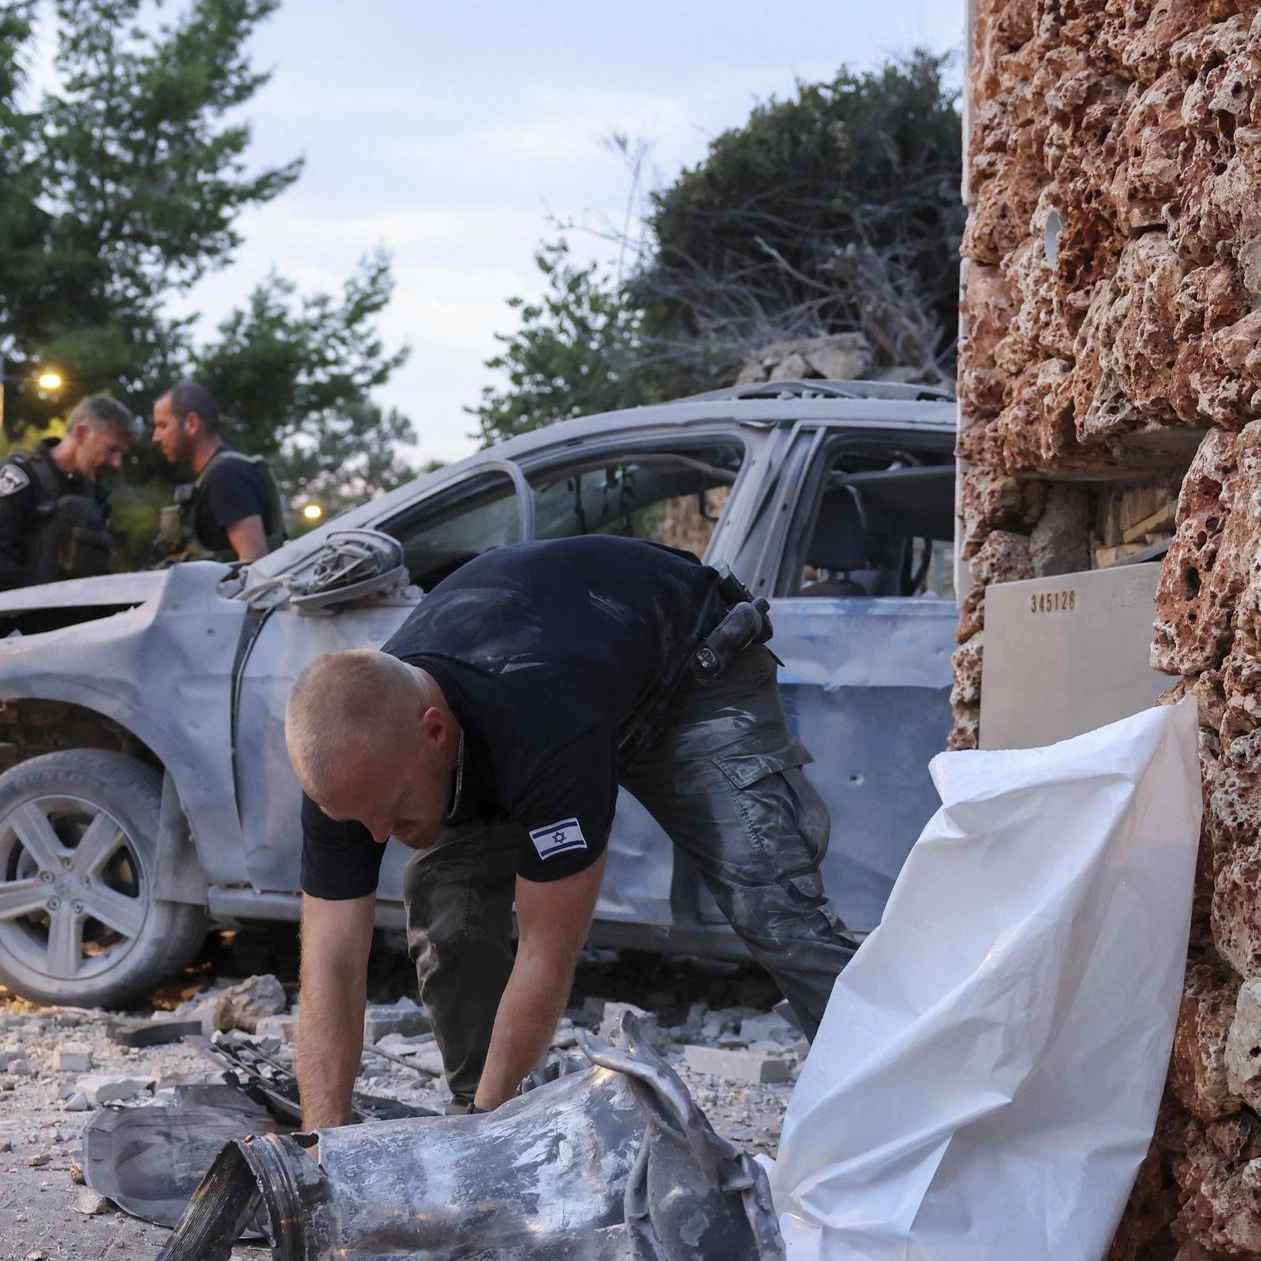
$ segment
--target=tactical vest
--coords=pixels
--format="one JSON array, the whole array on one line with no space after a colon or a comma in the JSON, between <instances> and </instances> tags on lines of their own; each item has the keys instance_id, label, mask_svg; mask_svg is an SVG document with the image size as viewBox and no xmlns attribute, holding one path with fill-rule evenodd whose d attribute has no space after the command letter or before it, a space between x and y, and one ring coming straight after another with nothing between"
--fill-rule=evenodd
<instances>
[{"instance_id":1,"label":"tactical vest","mask_svg":"<svg viewBox=\"0 0 1261 1261\"><path fill-rule=\"evenodd\" d=\"M36 527L30 548L28 565L37 584L100 575L108 572L113 543L108 527L104 502L93 493L68 493L63 490L60 477L46 448L38 448L23 461L33 474L42 496L36 507Z\"/></svg>"},{"instance_id":2,"label":"tactical vest","mask_svg":"<svg viewBox=\"0 0 1261 1261\"><path fill-rule=\"evenodd\" d=\"M239 460L253 465L261 475L265 488L263 524L268 550L273 552L287 540L280 493L265 457L248 455L238 451L220 448L205 465L194 481L176 487L174 504L163 507L160 512L158 546L167 553L162 564L172 564L188 560L212 560L229 563L238 559L233 548L213 550L203 546L197 537L195 527L197 497L212 468L222 460Z\"/></svg>"}]
</instances>

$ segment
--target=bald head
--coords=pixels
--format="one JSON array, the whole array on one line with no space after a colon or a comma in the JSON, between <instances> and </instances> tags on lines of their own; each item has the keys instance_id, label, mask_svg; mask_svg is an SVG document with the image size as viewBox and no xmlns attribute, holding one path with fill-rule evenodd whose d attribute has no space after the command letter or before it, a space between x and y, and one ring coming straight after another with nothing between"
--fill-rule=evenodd
<instances>
[{"instance_id":1,"label":"bald head","mask_svg":"<svg viewBox=\"0 0 1261 1261\"><path fill-rule=\"evenodd\" d=\"M336 773L345 770L349 762L364 758L376 760L405 746L420 713L442 701L441 694L426 674L379 650L359 649L326 654L307 667L297 679L288 701L285 723L286 742L296 775L305 791L315 800L323 800Z\"/></svg>"}]
</instances>

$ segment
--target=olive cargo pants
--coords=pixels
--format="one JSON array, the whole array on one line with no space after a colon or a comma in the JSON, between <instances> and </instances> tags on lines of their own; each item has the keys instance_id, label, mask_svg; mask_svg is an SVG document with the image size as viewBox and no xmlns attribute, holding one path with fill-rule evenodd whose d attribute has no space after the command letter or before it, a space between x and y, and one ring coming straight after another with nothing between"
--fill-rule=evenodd
<instances>
[{"instance_id":1,"label":"olive cargo pants","mask_svg":"<svg viewBox=\"0 0 1261 1261\"><path fill-rule=\"evenodd\" d=\"M695 866L726 918L784 993L808 1036L813 1039L836 977L855 949L825 894L818 867L826 848L830 824L827 809L800 769L811 756L787 731L777 686L774 659L765 648L751 648L717 679L686 678L668 706L661 735L623 774L620 783L642 803ZM511 936L515 875L523 834L519 825L473 823L448 829L434 848L412 855L404 879L410 952L455 1099L471 1101L481 1074L498 1004L513 963Z\"/></svg>"}]
</instances>

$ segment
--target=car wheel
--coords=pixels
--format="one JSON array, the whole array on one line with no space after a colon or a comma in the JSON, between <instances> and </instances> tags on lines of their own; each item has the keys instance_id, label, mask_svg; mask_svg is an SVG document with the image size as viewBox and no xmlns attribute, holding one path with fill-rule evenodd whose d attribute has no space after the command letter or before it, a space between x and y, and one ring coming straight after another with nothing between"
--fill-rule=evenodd
<instances>
[{"instance_id":1,"label":"car wheel","mask_svg":"<svg viewBox=\"0 0 1261 1261\"><path fill-rule=\"evenodd\" d=\"M161 778L153 769L121 754L99 750L58 751L22 762L0 777L0 978L18 995L42 1003L111 1007L135 999L190 962L206 936L207 920L202 907L156 899L154 889Z\"/></svg>"}]
</instances>

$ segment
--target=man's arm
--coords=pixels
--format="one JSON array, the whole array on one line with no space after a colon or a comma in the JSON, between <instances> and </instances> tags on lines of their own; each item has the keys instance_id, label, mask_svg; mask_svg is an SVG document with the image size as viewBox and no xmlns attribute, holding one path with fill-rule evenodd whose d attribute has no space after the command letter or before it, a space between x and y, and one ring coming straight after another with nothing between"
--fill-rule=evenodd
<instances>
[{"instance_id":1,"label":"man's arm","mask_svg":"<svg viewBox=\"0 0 1261 1261\"><path fill-rule=\"evenodd\" d=\"M490 1111L514 1095L523 1079L533 1070L549 1047L568 998L578 955L586 942L608 854L603 852L591 868L553 882L516 881L516 903L519 937L514 965L498 1009L485 1066L475 1100L477 1107Z\"/></svg>"},{"instance_id":2,"label":"man's arm","mask_svg":"<svg viewBox=\"0 0 1261 1261\"><path fill-rule=\"evenodd\" d=\"M256 514L241 519L224 527L228 540L240 561L253 561L267 555L269 550L264 530L262 517Z\"/></svg>"},{"instance_id":3,"label":"man's arm","mask_svg":"<svg viewBox=\"0 0 1261 1261\"><path fill-rule=\"evenodd\" d=\"M347 1124L351 1117L351 1098L362 1055L367 970L374 922L375 895L345 900L327 900L304 894L303 903L297 1066L304 1127L307 1131Z\"/></svg>"}]
</instances>

